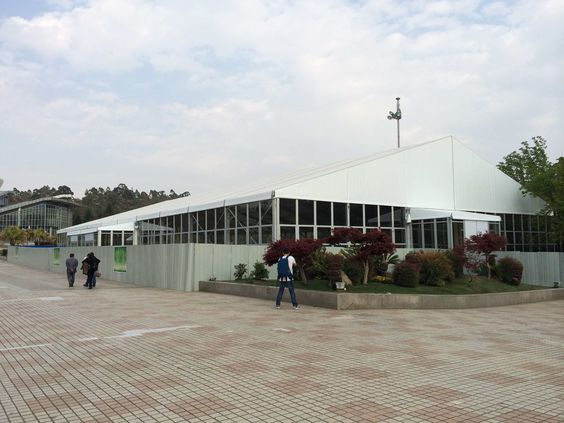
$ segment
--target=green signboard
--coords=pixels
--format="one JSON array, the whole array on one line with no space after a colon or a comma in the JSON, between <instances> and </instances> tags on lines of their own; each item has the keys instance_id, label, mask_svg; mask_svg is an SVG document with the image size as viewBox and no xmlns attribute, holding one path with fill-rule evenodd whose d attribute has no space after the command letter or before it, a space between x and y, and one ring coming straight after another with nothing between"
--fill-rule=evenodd
<instances>
[{"instance_id":1,"label":"green signboard","mask_svg":"<svg viewBox=\"0 0 564 423\"><path fill-rule=\"evenodd\" d=\"M114 247L114 271L117 272L126 272L127 270L127 251L126 247Z\"/></svg>"},{"instance_id":2,"label":"green signboard","mask_svg":"<svg viewBox=\"0 0 564 423\"><path fill-rule=\"evenodd\" d=\"M54 248L53 251L53 265L60 265L60 248Z\"/></svg>"}]
</instances>

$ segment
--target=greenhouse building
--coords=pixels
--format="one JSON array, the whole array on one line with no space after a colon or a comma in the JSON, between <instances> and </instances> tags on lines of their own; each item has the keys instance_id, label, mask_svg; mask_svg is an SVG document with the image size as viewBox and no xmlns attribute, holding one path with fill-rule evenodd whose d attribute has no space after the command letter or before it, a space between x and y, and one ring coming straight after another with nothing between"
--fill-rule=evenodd
<instances>
[{"instance_id":1,"label":"greenhouse building","mask_svg":"<svg viewBox=\"0 0 564 423\"><path fill-rule=\"evenodd\" d=\"M509 251L560 251L561 247L548 239L550 219L539 214L545 204L540 199L522 195L519 184L451 136L437 140L371 155L357 160L341 162L315 169L308 169L251 187L215 194L190 196L164 202L60 230L60 240L63 245L139 245L189 243L230 244L267 244L277 239L325 238L337 227L354 227L366 232L377 227L388 233L399 248L422 248L445 249L461 243L463 239L479 232L494 231L507 236Z\"/></svg>"}]
</instances>

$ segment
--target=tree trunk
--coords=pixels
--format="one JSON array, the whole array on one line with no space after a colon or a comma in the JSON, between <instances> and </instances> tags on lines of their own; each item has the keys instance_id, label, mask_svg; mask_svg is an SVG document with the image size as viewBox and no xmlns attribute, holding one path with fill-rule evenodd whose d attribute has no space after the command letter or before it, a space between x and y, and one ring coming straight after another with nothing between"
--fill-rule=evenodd
<instances>
[{"instance_id":1,"label":"tree trunk","mask_svg":"<svg viewBox=\"0 0 564 423\"><path fill-rule=\"evenodd\" d=\"M488 279L491 279L491 271L490 260L489 256L486 256L486 262L488 273Z\"/></svg>"},{"instance_id":2,"label":"tree trunk","mask_svg":"<svg viewBox=\"0 0 564 423\"><path fill-rule=\"evenodd\" d=\"M368 282L369 268L369 263L370 262L366 261L364 263L363 261L364 270L363 283L365 286Z\"/></svg>"},{"instance_id":3,"label":"tree trunk","mask_svg":"<svg viewBox=\"0 0 564 423\"><path fill-rule=\"evenodd\" d=\"M298 263L298 265L297 263L299 269L302 280L302 281L306 286L308 282L304 267L304 266Z\"/></svg>"}]
</instances>

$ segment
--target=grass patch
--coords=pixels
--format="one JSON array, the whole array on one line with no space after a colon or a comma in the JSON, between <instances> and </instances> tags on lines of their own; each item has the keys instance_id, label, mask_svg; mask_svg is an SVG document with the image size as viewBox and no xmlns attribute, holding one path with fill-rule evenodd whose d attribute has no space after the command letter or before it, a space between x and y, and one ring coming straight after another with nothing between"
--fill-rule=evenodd
<instances>
[{"instance_id":1,"label":"grass patch","mask_svg":"<svg viewBox=\"0 0 564 423\"><path fill-rule=\"evenodd\" d=\"M347 287L347 292L352 293L382 293L405 294L456 295L508 292L536 290L541 289L546 289L549 287L521 284L517 286L506 284L494 279L489 280L485 277L475 277L472 283L468 283L468 277L464 277L459 278L443 287L430 286L420 285L415 288L401 287L390 283L370 282L366 285L356 285ZM307 285L300 281L294 281L295 288L322 291L332 291L327 280L310 280ZM278 286L278 282L274 280L260 281L251 281L245 280L236 282L267 286Z\"/></svg>"}]
</instances>

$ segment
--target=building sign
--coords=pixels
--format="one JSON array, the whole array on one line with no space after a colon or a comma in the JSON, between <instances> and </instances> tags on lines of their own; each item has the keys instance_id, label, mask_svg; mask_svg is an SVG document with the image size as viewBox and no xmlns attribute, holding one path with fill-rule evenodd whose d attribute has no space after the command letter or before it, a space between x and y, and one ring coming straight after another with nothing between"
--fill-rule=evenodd
<instances>
[{"instance_id":1,"label":"building sign","mask_svg":"<svg viewBox=\"0 0 564 423\"><path fill-rule=\"evenodd\" d=\"M60 265L60 248L54 248L53 251L53 265Z\"/></svg>"},{"instance_id":2,"label":"building sign","mask_svg":"<svg viewBox=\"0 0 564 423\"><path fill-rule=\"evenodd\" d=\"M127 268L127 251L126 247L114 247L114 271L117 272L126 272Z\"/></svg>"}]
</instances>

